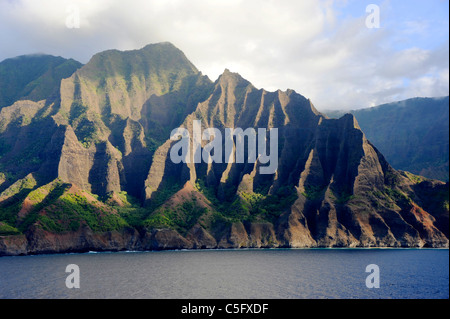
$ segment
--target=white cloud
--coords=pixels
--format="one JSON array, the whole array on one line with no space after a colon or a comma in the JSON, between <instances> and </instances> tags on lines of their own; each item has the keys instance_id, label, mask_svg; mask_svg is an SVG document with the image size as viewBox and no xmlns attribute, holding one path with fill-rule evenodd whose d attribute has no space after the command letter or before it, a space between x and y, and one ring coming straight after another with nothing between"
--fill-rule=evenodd
<instances>
[{"instance_id":1,"label":"white cloud","mask_svg":"<svg viewBox=\"0 0 450 319\"><path fill-rule=\"evenodd\" d=\"M398 41L405 37L404 29L400 30L385 28L368 30L365 26L365 10L355 17L344 19L342 13L352 2L345 0L279 0L135 0L131 1L111 0L21 0L0 2L0 40L2 44L0 59L18 55L39 52L76 58L85 64L94 53L113 48L121 50L136 49L155 42L170 41L180 48L199 69L214 81L226 67L239 73L255 85L271 90L291 88L311 99L317 107L325 109L362 107L420 95L437 96L448 90L448 41L439 45L436 49L413 46L400 50L394 48L392 41ZM68 14L67 5L76 4L80 10L80 29L68 29L65 24ZM413 33L425 34L429 28L428 19L411 20L410 16L403 24Z\"/></svg>"}]
</instances>

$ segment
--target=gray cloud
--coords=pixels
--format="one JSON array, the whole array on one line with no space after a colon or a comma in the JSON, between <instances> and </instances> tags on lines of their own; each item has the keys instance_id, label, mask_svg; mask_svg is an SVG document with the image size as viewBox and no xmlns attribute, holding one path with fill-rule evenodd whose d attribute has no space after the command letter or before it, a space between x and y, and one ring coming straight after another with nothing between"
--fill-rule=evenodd
<instances>
[{"instance_id":1,"label":"gray cloud","mask_svg":"<svg viewBox=\"0 0 450 319\"><path fill-rule=\"evenodd\" d=\"M0 1L0 40L2 44L0 59L36 52L71 57L85 63L97 52L114 48L122 50L137 49L150 43L169 41L179 47L196 66L213 80L226 68L239 73L255 85L271 90L291 88L311 99L321 109L365 107L415 96L434 96L447 95L449 85L448 40L432 50L412 45L404 49L396 49L393 42L408 36L408 44L418 32L422 36L430 28L424 19L403 22L410 29L366 29L364 11L357 17L342 19L342 11L347 2L327 0L318 1L235 0L220 1L210 0L137 0L124 2L119 0L45 0L41 1L21 0L17 1ZM67 9L72 3L80 8L80 29L70 29L66 27Z\"/></svg>"}]
</instances>

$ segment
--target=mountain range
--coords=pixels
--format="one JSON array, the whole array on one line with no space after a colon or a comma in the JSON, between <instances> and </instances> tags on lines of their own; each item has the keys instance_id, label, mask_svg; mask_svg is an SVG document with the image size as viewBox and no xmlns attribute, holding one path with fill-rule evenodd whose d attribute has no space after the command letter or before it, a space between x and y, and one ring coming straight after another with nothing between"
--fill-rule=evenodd
<instances>
[{"instance_id":1,"label":"mountain range","mask_svg":"<svg viewBox=\"0 0 450 319\"><path fill-rule=\"evenodd\" d=\"M29 100L36 101L44 100L58 93L59 84L62 79L70 76L83 64L72 59L66 59L49 55L36 55L26 55L4 60L0 64L0 108L11 105L18 100Z\"/></svg>"},{"instance_id":2,"label":"mountain range","mask_svg":"<svg viewBox=\"0 0 450 319\"><path fill-rule=\"evenodd\" d=\"M94 55L85 66L68 59L44 66L37 62L20 68L29 58L11 59L0 62L1 85L11 84L14 88L2 88L0 118L0 255L18 255L65 252L210 248L311 247L448 247L449 229L449 184L394 169L366 136L351 113L334 120L316 110L311 101L292 90L271 92L256 88L238 74L227 70L214 82L200 72L179 49L169 43L159 43L130 51L109 50ZM184 128L193 136L193 120L200 120L203 129L216 128L223 132L227 128L278 128L278 168L275 174L261 176L258 162L212 164L204 163L172 163L169 154L176 141L169 139L174 128ZM31 65L42 66L41 70L30 71ZM39 56L44 64L53 57ZM59 72L59 66L70 74ZM15 68L5 64L18 63Z\"/></svg>"},{"instance_id":3,"label":"mountain range","mask_svg":"<svg viewBox=\"0 0 450 319\"><path fill-rule=\"evenodd\" d=\"M329 117L338 118L347 113L353 114L369 140L379 149L394 168L410 172L418 175L449 182L449 96L436 98L414 98L397 102L385 104L375 107L350 111L324 111Z\"/></svg>"}]
</instances>

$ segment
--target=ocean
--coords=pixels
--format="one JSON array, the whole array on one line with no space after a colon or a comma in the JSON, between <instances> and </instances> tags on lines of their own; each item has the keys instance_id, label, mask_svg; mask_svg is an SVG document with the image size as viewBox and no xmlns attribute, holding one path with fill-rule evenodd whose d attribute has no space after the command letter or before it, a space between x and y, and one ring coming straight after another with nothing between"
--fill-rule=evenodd
<instances>
[{"instance_id":1,"label":"ocean","mask_svg":"<svg viewBox=\"0 0 450 319\"><path fill-rule=\"evenodd\" d=\"M95 253L0 257L0 299L6 299L204 299L449 299L449 249L243 249L239 250L213 250ZM71 268L67 265L75 265L77 272ZM74 283L79 283L79 288L74 287ZM376 281L379 288L373 286Z\"/></svg>"}]
</instances>

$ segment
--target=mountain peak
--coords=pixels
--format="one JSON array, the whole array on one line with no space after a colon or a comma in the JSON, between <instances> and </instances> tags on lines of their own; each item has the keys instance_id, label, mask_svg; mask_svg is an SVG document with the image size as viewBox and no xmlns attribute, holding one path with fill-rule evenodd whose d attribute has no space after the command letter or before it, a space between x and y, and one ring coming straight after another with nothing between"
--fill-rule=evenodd
<instances>
[{"instance_id":1,"label":"mountain peak","mask_svg":"<svg viewBox=\"0 0 450 319\"><path fill-rule=\"evenodd\" d=\"M355 116L351 113L346 113L340 118L344 121L345 121L350 124L351 127L357 129L361 130L361 129Z\"/></svg>"},{"instance_id":2,"label":"mountain peak","mask_svg":"<svg viewBox=\"0 0 450 319\"><path fill-rule=\"evenodd\" d=\"M168 41L164 42L161 42L149 44L143 47L141 50L151 49L157 47L163 49L174 49L180 51L182 51L175 46L175 45L170 42L166 42Z\"/></svg>"},{"instance_id":3,"label":"mountain peak","mask_svg":"<svg viewBox=\"0 0 450 319\"><path fill-rule=\"evenodd\" d=\"M244 85L248 85L251 83L245 79L238 73L232 72L227 68L226 68L222 74L219 77L216 82L220 84L232 84L237 85L238 83Z\"/></svg>"},{"instance_id":4,"label":"mountain peak","mask_svg":"<svg viewBox=\"0 0 450 319\"><path fill-rule=\"evenodd\" d=\"M243 78L238 73L230 71L228 68L225 68L221 76L222 77L239 77Z\"/></svg>"},{"instance_id":5,"label":"mountain peak","mask_svg":"<svg viewBox=\"0 0 450 319\"><path fill-rule=\"evenodd\" d=\"M196 67L191 63L182 51L169 42L164 42L160 43L146 45L142 49L121 51L117 50L108 50L95 54L87 64L80 71L82 75L94 79L98 79L116 77L121 77L129 81L134 76L144 78L149 78L156 75L164 83L179 75L196 75L200 73Z\"/></svg>"}]
</instances>

